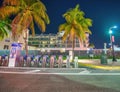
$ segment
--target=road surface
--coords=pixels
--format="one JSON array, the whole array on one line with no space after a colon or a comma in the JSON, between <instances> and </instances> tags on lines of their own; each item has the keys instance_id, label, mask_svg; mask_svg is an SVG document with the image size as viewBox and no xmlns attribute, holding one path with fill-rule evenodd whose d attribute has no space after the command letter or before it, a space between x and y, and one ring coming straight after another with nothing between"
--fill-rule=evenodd
<instances>
[{"instance_id":1,"label":"road surface","mask_svg":"<svg viewBox=\"0 0 120 92\"><path fill-rule=\"evenodd\" d=\"M117 87L117 85L112 87L104 85L105 84L111 85L110 84L110 81L113 82L113 80L111 81L111 79L111 78L108 79L110 80L109 83L107 80L108 83L105 83L109 75L105 75L103 76L107 76L105 78L101 77L104 75L90 75L93 71L94 74L96 72L93 70L88 70L83 68L81 69L48 69L30 68L0 68L0 92L120 92L119 88L118 90ZM115 77L115 81L113 85L115 85L115 84L119 75L114 75L112 78L114 79ZM105 82L103 82L104 80ZM111 71L110 72L111 74Z\"/></svg>"}]
</instances>

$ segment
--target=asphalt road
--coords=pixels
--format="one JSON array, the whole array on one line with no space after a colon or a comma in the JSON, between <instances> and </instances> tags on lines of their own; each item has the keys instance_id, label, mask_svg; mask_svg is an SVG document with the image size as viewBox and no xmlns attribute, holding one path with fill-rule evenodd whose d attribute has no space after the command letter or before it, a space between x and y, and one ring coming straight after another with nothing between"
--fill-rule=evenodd
<instances>
[{"instance_id":1,"label":"asphalt road","mask_svg":"<svg viewBox=\"0 0 120 92\"><path fill-rule=\"evenodd\" d=\"M83 69L47 69L29 68L1 68L0 66L0 92L120 92L120 90L116 88L119 87L119 75L116 75L109 77L109 75L89 75L92 73L94 74L94 72L96 70L90 70L82 68ZM111 85L112 82L114 86L112 88ZM112 71L113 73L116 71ZM98 73L98 70L97 71ZM106 86L107 85L109 86Z\"/></svg>"}]
</instances>

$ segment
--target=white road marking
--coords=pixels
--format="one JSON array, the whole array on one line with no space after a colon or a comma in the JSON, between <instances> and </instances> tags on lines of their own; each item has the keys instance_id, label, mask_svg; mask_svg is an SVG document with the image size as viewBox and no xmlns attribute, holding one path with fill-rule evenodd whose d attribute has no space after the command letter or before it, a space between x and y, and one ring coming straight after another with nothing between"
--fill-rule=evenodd
<instances>
[{"instance_id":1,"label":"white road marking","mask_svg":"<svg viewBox=\"0 0 120 92\"><path fill-rule=\"evenodd\" d=\"M39 70L33 70L29 71L25 71L24 73L33 73L41 71Z\"/></svg>"},{"instance_id":2,"label":"white road marking","mask_svg":"<svg viewBox=\"0 0 120 92\"><path fill-rule=\"evenodd\" d=\"M39 73L37 69L36 71L22 72L12 72L8 71L10 72L6 71L0 71L0 73L5 74L30 74L43 75L120 75L120 73Z\"/></svg>"},{"instance_id":3,"label":"white road marking","mask_svg":"<svg viewBox=\"0 0 120 92\"><path fill-rule=\"evenodd\" d=\"M79 72L79 74L87 74L85 73L89 74L91 72L87 70Z\"/></svg>"}]
</instances>

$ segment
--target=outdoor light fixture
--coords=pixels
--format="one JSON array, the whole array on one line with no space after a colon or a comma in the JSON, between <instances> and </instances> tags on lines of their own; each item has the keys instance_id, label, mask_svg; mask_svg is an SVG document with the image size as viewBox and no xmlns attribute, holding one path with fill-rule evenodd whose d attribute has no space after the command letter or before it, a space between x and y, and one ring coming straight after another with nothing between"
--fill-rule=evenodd
<instances>
[{"instance_id":1,"label":"outdoor light fixture","mask_svg":"<svg viewBox=\"0 0 120 92\"><path fill-rule=\"evenodd\" d=\"M110 37L110 41L111 45L110 43L112 51L113 59L112 61L114 62L117 61L115 57L114 44L114 36L112 35L113 31L111 30L117 28L117 26L112 26L114 27L110 27L109 30Z\"/></svg>"}]
</instances>

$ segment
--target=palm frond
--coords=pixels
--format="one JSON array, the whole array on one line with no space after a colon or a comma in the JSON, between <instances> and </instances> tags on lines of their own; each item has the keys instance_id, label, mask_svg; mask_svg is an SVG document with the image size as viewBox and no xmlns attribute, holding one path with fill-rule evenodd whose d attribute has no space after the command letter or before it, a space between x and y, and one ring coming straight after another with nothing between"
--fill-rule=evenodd
<instances>
[{"instance_id":1,"label":"palm frond","mask_svg":"<svg viewBox=\"0 0 120 92\"><path fill-rule=\"evenodd\" d=\"M30 8L30 10L34 11L34 12L40 16L44 21L45 19L45 21L48 25L50 22L49 18L46 12L47 11L46 8L42 2L37 2L33 4Z\"/></svg>"},{"instance_id":2,"label":"palm frond","mask_svg":"<svg viewBox=\"0 0 120 92\"><path fill-rule=\"evenodd\" d=\"M1 32L0 36L1 38L0 37L1 40L5 38L6 37L8 37L8 33L2 26L0 29L0 34Z\"/></svg>"},{"instance_id":3,"label":"palm frond","mask_svg":"<svg viewBox=\"0 0 120 92\"><path fill-rule=\"evenodd\" d=\"M3 3L4 7L6 5L13 5L11 6L19 5L20 4L19 0L4 0ZM22 0L20 0L20 1L21 1Z\"/></svg>"},{"instance_id":4,"label":"palm frond","mask_svg":"<svg viewBox=\"0 0 120 92\"><path fill-rule=\"evenodd\" d=\"M35 22L41 30L43 32L45 32L46 26L44 20L40 18L37 14L33 13L32 15L34 19Z\"/></svg>"},{"instance_id":5,"label":"palm frond","mask_svg":"<svg viewBox=\"0 0 120 92\"><path fill-rule=\"evenodd\" d=\"M50 24L50 20L48 15L47 14L46 12L45 14L45 18L44 19L47 24Z\"/></svg>"},{"instance_id":6,"label":"palm frond","mask_svg":"<svg viewBox=\"0 0 120 92\"><path fill-rule=\"evenodd\" d=\"M65 15L64 17L67 23L71 23L73 19L69 16L71 15Z\"/></svg>"},{"instance_id":7,"label":"palm frond","mask_svg":"<svg viewBox=\"0 0 120 92\"><path fill-rule=\"evenodd\" d=\"M46 11L46 8L43 3L39 1L40 2L33 3L30 7L30 9L34 9Z\"/></svg>"},{"instance_id":8,"label":"palm frond","mask_svg":"<svg viewBox=\"0 0 120 92\"><path fill-rule=\"evenodd\" d=\"M27 29L31 23L32 19L32 16L29 10L28 10L24 13L23 14L23 15L21 19L20 23L22 23L22 24L25 30L26 29ZM29 20L29 21L28 22L28 20Z\"/></svg>"},{"instance_id":9,"label":"palm frond","mask_svg":"<svg viewBox=\"0 0 120 92\"><path fill-rule=\"evenodd\" d=\"M34 26L34 22L32 21L29 27L32 32L32 36L35 36L35 31Z\"/></svg>"},{"instance_id":10,"label":"palm frond","mask_svg":"<svg viewBox=\"0 0 120 92\"><path fill-rule=\"evenodd\" d=\"M64 42L67 38L69 34L70 36L71 25L67 25L64 30L65 33L64 34L62 39L63 39Z\"/></svg>"},{"instance_id":11,"label":"palm frond","mask_svg":"<svg viewBox=\"0 0 120 92\"><path fill-rule=\"evenodd\" d=\"M37 2L40 2L40 0L25 0L23 1L27 4L26 5L30 6Z\"/></svg>"},{"instance_id":12,"label":"palm frond","mask_svg":"<svg viewBox=\"0 0 120 92\"><path fill-rule=\"evenodd\" d=\"M4 29L6 28L1 28L3 31L5 36L8 36L8 32Z\"/></svg>"},{"instance_id":13,"label":"palm frond","mask_svg":"<svg viewBox=\"0 0 120 92\"><path fill-rule=\"evenodd\" d=\"M4 20L0 20L0 40L5 39L3 38L8 37L9 33L10 28L9 30L10 27L11 29L10 23L9 25L10 21L11 20L6 19Z\"/></svg>"},{"instance_id":14,"label":"palm frond","mask_svg":"<svg viewBox=\"0 0 120 92\"><path fill-rule=\"evenodd\" d=\"M64 41L66 40L68 36L68 31L67 33L68 29L67 31L63 31L65 32L62 38L63 42Z\"/></svg>"},{"instance_id":15,"label":"palm frond","mask_svg":"<svg viewBox=\"0 0 120 92\"><path fill-rule=\"evenodd\" d=\"M3 40L4 38L4 34L0 34L0 40ZM0 29L0 31L1 31L1 30Z\"/></svg>"},{"instance_id":16,"label":"palm frond","mask_svg":"<svg viewBox=\"0 0 120 92\"><path fill-rule=\"evenodd\" d=\"M61 24L58 29L60 31L58 32L63 31L64 31L66 26L67 26L67 23L63 23L65 24Z\"/></svg>"},{"instance_id":17,"label":"palm frond","mask_svg":"<svg viewBox=\"0 0 120 92\"><path fill-rule=\"evenodd\" d=\"M84 28L84 32L87 33L92 34L91 30L87 28Z\"/></svg>"},{"instance_id":18,"label":"palm frond","mask_svg":"<svg viewBox=\"0 0 120 92\"><path fill-rule=\"evenodd\" d=\"M90 28L92 25L92 20L90 18L86 18L85 21L85 22Z\"/></svg>"},{"instance_id":19,"label":"palm frond","mask_svg":"<svg viewBox=\"0 0 120 92\"><path fill-rule=\"evenodd\" d=\"M3 6L5 7L1 7L0 10L0 17L3 19L13 14L15 14L20 10L19 7L9 6Z\"/></svg>"}]
</instances>

